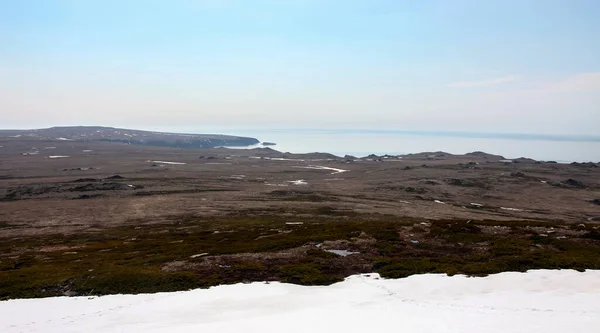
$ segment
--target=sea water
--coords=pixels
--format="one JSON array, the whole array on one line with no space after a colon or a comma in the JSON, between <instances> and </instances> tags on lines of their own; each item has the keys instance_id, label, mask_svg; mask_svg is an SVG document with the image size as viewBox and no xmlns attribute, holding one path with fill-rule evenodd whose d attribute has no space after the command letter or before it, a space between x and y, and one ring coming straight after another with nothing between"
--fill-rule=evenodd
<instances>
[{"instance_id":1,"label":"sea water","mask_svg":"<svg viewBox=\"0 0 600 333\"><path fill-rule=\"evenodd\" d=\"M254 137L262 141L277 143L272 148L279 151L295 153L326 152L341 156L348 154L359 157L374 154L380 155L387 154L393 155L426 152L442 151L454 154L463 154L475 151L483 151L487 153L501 155L508 159L523 157L546 161L569 162L600 162L600 136L578 136L556 135L478 133L454 132L435 132L372 130L322 130L300 129L296 130L276 129L229 129L218 131L223 134ZM196 131L196 133L206 133L206 131Z\"/></svg>"}]
</instances>

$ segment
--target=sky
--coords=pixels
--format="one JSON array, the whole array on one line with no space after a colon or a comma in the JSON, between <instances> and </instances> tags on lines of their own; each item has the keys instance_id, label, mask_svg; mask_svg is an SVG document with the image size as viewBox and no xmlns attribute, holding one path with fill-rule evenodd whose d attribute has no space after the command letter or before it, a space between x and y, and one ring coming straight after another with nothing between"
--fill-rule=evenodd
<instances>
[{"instance_id":1,"label":"sky","mask_svg":"<svg viewBox=\"0 0 600 333\"><path fill-rule=\"evenodd\" d=\"M425 0L415 1L387 0L356 1L340 0L171 0L89 1L69 0L0 0L0 128L32 128L62 125L98 125L145 129L274 128L394 129L451 131L568 134L597 134L600 123L600 0Z\"/></svg>"}]
</instances>

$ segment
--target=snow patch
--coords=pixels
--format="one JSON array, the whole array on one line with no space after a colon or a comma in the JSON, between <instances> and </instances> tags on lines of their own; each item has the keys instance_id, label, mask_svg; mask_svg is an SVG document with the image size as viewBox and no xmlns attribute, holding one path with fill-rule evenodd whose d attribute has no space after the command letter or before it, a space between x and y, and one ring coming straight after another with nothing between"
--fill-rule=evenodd
<instances>
[{"instance_id":1,"label":"snow patch","mask_svg":"<svg viewBox=\"0 0 600 333\"><path fill-rule=\"evenodd\" d=\"M349 170L334 168L330 167L313 165L308 165L310 166L296 166L296 168L302 168L320 170L326 170L335 171L330 174L336 174L345 172L349 171Z\"/></svg>"},{"instance_id":2,"label":"snow patch","mask_svg":"<svg viewBox=\"0 0 600 333\"><path fill-rule=\"evenodd\" d=\"M516 211L520 212L525 210L522 209L515 208L505 207L500 207L500 209L505 210L512 211Z\"/></svg>"},{"instance_id":3,"label":"snow patch","mask_svg":"<svg viewBox=\"0 0 600 333\"><path fill-rule=\"evenodd\" d=\"M48 158L53 159L64 158L68 158L71 156L59 155L51 155L53 156L48 156Z\"/></svg>"},{"instance_id":4,"label":"snow patch","mask_svg":"<svg viewBox=\"0 0 600 333\"><path fill-rule=\"evenodd\" d=\"M187 163L180 162L164 161L147 161L150 162L159 164L176 165L184 165Z\"/></svg>"},{"instance_id":5,"label":"snow patch","mask_svg":"<svg viewBox=\"0 0 600 333\"><path fill-rule=\"evenodd\" d=\"M323 251L331 253L344 257L350 255L356 254L360 254L360 252L355 252L344 250L330 249L332 250L325 250Z\"/></svg>"},{"instance_id":6,"label":"snow patch","mask_svg":"<svg viewBox=\"0 0 600 333\"><path fill-rule=\"evenodd\" d=\"M304 180L301 179L299 180L288 181L288 182L293 184L294 185L308 185L308 183Z\"/></svg>"},{"instance_id":7,"label":"snow patch","mask_svg":"<svg viewBox=\"0 0 600 333\"><path fill-rule=\"evenodd\" d=\"M264 159L276 161L298 161L302 162L305 160L301 159L297 159L281 158L276 158L264 157Z\"/></svg>"}]
</instances>

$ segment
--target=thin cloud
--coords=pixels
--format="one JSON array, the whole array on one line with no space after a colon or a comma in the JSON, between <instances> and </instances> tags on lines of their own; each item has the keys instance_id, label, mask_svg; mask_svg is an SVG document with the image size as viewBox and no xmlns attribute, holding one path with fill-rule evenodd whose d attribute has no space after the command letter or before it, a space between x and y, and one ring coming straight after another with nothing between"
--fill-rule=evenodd
<instances>
[{"instance_id":1,"label":"thin cloud","mask_svg":"<svg viewBox=\"0 0 600 333\"><path fill-rule=\"evenodd\" d=\"M541 88L541 90L545 92L560 93L581 93L600 92L600 72L590 72L588 73L584 73L573 75L564 79L563 80L551 83Z\"/></svg>"},{"instance_id":2,"label":"thin cloud","mask_svg":"<svg viewBox=\"0 0 600 333\"><path fill-rule=\"evenodd\" d=\"M474 81L466 81L454 82L448 85L450 87L464 88L481 87L485 87L497 85L517 81L518 77L514 75L499 77L490 79Z\"/></svg>"}]
</instances>

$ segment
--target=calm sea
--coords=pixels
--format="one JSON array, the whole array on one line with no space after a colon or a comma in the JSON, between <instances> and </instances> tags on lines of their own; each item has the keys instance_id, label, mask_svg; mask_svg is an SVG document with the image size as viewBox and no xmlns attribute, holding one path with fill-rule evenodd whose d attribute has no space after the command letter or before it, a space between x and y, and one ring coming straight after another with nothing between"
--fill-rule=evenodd
<instances>
[{"instance_id":1,"label":"calm sea","mask_svg":"<svg viewBox=\"0 0 600 333\"><path fill-rule=\"evenodd\" d=\"M501 155L507 158L529 157L538 160L565 162L596 162L600 161L600 136L572 136L550 135L520 134L493 134L458 132L397 131L373 130L272 130L241 129L237 130L222 130L218 133L254 137L262 141L273 142L278 144L271 148L284 152L300 153L317 152L327 152L342 156L344 155L365 156L369 154L388 154L392 155L414 153L429 151L442 151L455 154L462 154L475 151L483 151L488 153Z\"/></svg>"}]
</instances>

